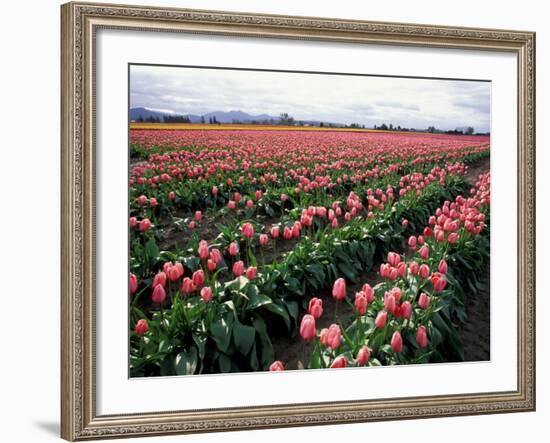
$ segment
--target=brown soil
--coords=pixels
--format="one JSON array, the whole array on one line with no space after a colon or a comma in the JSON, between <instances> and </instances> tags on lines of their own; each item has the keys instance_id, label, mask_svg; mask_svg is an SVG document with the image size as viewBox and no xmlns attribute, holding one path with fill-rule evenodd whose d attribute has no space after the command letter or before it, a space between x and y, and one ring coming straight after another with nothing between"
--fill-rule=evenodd
<instances>
[{"instance_id":1,"label":"brown soil","mask_svg":"<svg viewBox=\"0 0 550 443\"><path fill-rule=\"evenodd\" d=\"M487 268L482 271L481 278L482 289L477 294L467 294L466 308L467 318L466 323L459 328L459 335L463 344L465 361L486 361L490 360L490 278L489 269Z\"/></svg>"},{"instance_id":2,"label":"brown soil","mask_svg":"<svg viewBox=\"0 0 550 443\"><path fill-rule=\"evenodd\" d=\"M490 157L486 157L488 158L483 159L475 164L469 165L467 170L465 174L465 177L473 186L478 180L479 175L486 173L490 171Z\"/></svg>"}]
</instances>

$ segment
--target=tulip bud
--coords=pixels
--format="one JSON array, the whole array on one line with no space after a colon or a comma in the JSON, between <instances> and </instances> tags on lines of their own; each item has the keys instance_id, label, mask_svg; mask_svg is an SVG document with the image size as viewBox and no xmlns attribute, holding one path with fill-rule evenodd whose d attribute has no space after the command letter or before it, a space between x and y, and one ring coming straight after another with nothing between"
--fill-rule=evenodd
<instances>
[{"instance_id":1,"label":"tulip bud","mask_svg":"<svg viewBox=\"0 0 550 443\"><path fill-rule=\"evenodd\" d=\"M256 278L257 274L257 268L252 266L250 266L246 271L246 277L250 280L252 280Z\"/></svg>"},{"instance_id":2,"label":"tulip bud","mask_svg":"<svg viewBox=\"0 0 550 443\"><path fill-rule=\"evenodd\" d=\"M402 352L403 348L403 341L401 335L398 331L397 332L396 330L392 336L390 344L393 352L398 353Z\"/></svg>"},{"instance_id":3,"label":"tulip bud","mask_svg":"<svg viewBox=\"0 0 550 443\"><path fill-rule=\"evenodd\" d=\"M418 304L420 308L425 310L426 309L428 308L430 303L430 299L428 295L425 293L421 293L418 300Z\"/></svg>"},{"instance_id":4,"label":"tulip bud","mask_svg":"<svg viewBox=\"0 0 550 443\"><path fill-rule=\"evenodd\" d=\"M135 294L138 288L138 281L136 276L132 273L130 273L129 276L129 285L130 293L131 295Z\"/></svg>"},{"instance_id":5,"label":"tulip bud","mask_svg":"<svg viewBox=\"0 0 550 443\"><path fill-rule=\"evenodd\" d=\"M412 315L412 306L410 302L408 301L406 301L401 304L400 311L401 317L406 319L410 319Z\"/></svg>"},{"instance_id":6,"label":"tulip bud","mask_svg":"<svg viewBox=\"0 0 550 443\"><path fill-rule=\"evenodd\" d=\"M415 261L414 261L409 264L409 272L413 275L417 275L419 271L419 264Z\"/></svg>"},{"instance_id":7,"label":"tulip bud","mask_svg":"<svg viewBox=\"0 0 550 443\"><path fill-rule=\"evenodd\" d=\"M137 218L135 217L130 217L129 220L129 227L132 229L136 227L137 225Z\"/></svg>"},{"instance_id":8,"label":"tulip bud","mask_svg":"<svg viewBox=\"0 0 550 443\"><path fill-rule=\"evenodd\" d=\"M340 356L336 358L331 365L330 368L343 368L347 367L347 363L346 359L342 356Z\"/></svg>"},{"instance_id":9,"label":"tulip bud","mask_svg":"<svg viewBox=\"0 0 550 443\"><path fill-rule=\"evenodd\" d=\"M366 313L368 306L368 302L366 294L363 292L357 292L355 296L355 300L354 304L355 308L359 315L363 315Z\"/></svg>"},{"instance_id":10,"label":"tulip bud","mask_svg":"<svg viewBox=\"0 0 550 443\"><path fill-rule=\"evenodd\" d=\"M367 364L370 358L370 351L368 347L367 346L363 346L359 351L356 358L356 362L357 366L363 366Z\"/></svg>"},{"instance_id":11,"label":"tulip bud","mask_svg":"<svg viewBox=\"0 0 550 443\"><path fill-rule=\"evenodd\" d=\"M280 371L284 371L285 369L283 363L280 361L274 361L269 367L269 371L273 372Z\"/></svg>"},{"instance_id":12,"label":"tulip bud","mask_svg":"<svg viewBox=\"0 0 550 443\"><path fill-rule=\"evenodd\" d=\"M228 248L228 251L231 256L236 256L239 252L239 247L237 243L235 242L231 242Z\"/></svg>"},{"instance_id":13,"label":"tulip bud","mask_svg":"<svg viewBox=\"0 0 550 443\"><path fill-rule=\"evenodd\" d=\"M201 240L199 243L198 250L199 257L203 260L205 260L209 255L208 244L205 240Z\"/></svg>"},{"instance_id":14,"label":"tulip bud","mask_svg":"<svg viewBox=\"0 0 550 443\"><path fill-rule=\"evenodd\" d=\"M401 260L400 255L394 252L389 252L387 258L387 262L391 265L395 267L399 264Z\"/></svg>"},{"instance_id":15,"label":"tulip bud","mask_svg":"<svg viewBox=\"0 0 550 443\"><path fill-rule=\"evenodd\" d=\"M314 297L309 301L308 308L308 313L314 317L316 319L320 318L323 312L322 301L321 299Z\"/></svg>"},{"instance_id":16,"label":"tulip bud","mask_svg":"<svg viewBox=\"0 0 550 443\"><path fill-rule=\"evenodd\" d=\"M422 264L419 269L419 274L422 279L424 279L428 278L430 272L429 268L426 264Z\"/></svg>"},{"instance_id":17,"label":"tulip bud","mask_svg":"<svg viewBox=\"0 0 550 443\"><path fill-rule=\"evenodd\" d=\"M261 234L259 237L259 242L261 246L266 246L268 244L269 240L268 236L265 234Z\"/></svg>"},{"instance_id":18,"label":"tulip bud","mask_svg":"<svg viewBox=\"0 0 550 443\"><path fill-rule=\"evenodd\" d=\"M233 274L237 277L241 276L244 272L244 262L240 260L233 264L232 270Z\"/></svg>"},{"instance_id":19,"label":"tulip bud","mask_svg":"<svg viewBox=\"0 0 550 443\"><path fill-rule=\"evenodd\" d=\"M373 302L375 297L374 290L367 282L366 284L364 284L362 288L362 292L366 295L368 304Z\"/></svg>"},{"instance_id":20,"label":"tulip bud","mask_svg":"<svg viewBox=\"0 0 550 443\"><path fill-rule=\"evenodd\" d=\"M311 314L306 314L302 319L300 327L300 333L301 337L305 340L313 340L316 336L316 328L315 319Z\"/></svg>"},{"instance_id":21,"label":"tulip bud","mask_svg":"<svg viewBox=\"0 0 550 443\"><path fill-rule=\"evenodd\" d=\"M200 211L196 211L194 215L194 220L197 221L197 222L202 220L202 212Z\"/></svg>"},{"instance_id":22,"label":"tulip bud","mask_svg":"<svg viewBox=\"0 0 550 443\"><path fill-rule=\"evenodd\" d=\"M206 286L201 289L200 294L202 300L207 303L211 301L212 299L213 293L211 288L207 286Z\"/></svg>"},{"instance_id":23,"label":"tulip bud","mask_svg":"<svg viewBox=\"0 0 550 443\"><path fill-rule=\"evenodd\" d=\"M319 337L321 345L325 347L328 345L327 339L328 335L328 328L323 328L320 332Z\"/></svg>"},{"instance_id":24,"label":"tulip bud","mask_svg":"<svg viewBox=\"0 0 550 443\"><path fill-rule=\"evenodd\" d=\"M161 271L156 274L153 281L152 286L154 289L157 285L161 285L164 287L166 283L167 277L166 273L163 271Z\"/></svg>"},{"instance_id":25,"label":"tulip bud","mask_svg":"<svg viewBox=\"0 0 550 443\"><path fill-rule=\"evenodd\" d=\"M333 298L334 298L339 301L344 299L346 295L346 283L344 279L342 278L338 278L334 283L332 293Z\"/></svg>"},{"instance_id":26,"label":"tulip bud","mask_svg":"<svg viewBox=\"0 0 550 443\"><path fill-rule=\"evenodd\" d=\"M341 333L340 328L337 324L332 324L328 329L327 337L326 341L327 341L328 348L329 347L334 350L336 350L341 344Z\"/></svg>"},{"instance_id":27,"label":"tulip bud","mask_svg":"<svg viewBox=\"0 0 550 443\"><path fill-rule=\"evenodd\" d=\"M204 283L205 279L204 271L202 270L198 270L193 273L192 278L193 284L197 287L202 287Z\"/></svg>"},{"instance_id":28,"label":"tulip bud","mask_svg":"<svg viewBox=\"0 0 550 443\"><path fill-rule=\"evenodd\" d=\"M381 329L385 327L387 320L387 312L385 311L380 311L377 316L375 320L375 326L377 329Z\"/></svg>"},{"instance_id":29,"label":"tulip bud","mask_svg":"<svg viewBox=\"0 0 550 443\"><path fill-rule=\"evenodd\" d=\"M243 236L250 239L251 238L254 236L254 229L251 223L245 223L241 228L241 229Z\"/></svg>"},{"instance_id":30,"label":"tulip bud","mask_svg":"<svg viewBox=\"0 0 550 443\"><path fill-rule=\"evenodd\" d=\"M417 330L416 336L416 340L418 344L421 348L423 348L427 347L428 343L427 331L425 326L421 325Z\"/></svg>"},{"instance_id":31,"label":"tulip bud","mask_svg":"<svg viewBox=\"0 0 550 443\"><path fill-rule=\"evenodd\" d=\"M149 230L152 226L152 225L151 221L147 218L145 218L140 222L139 226L140 232L145 232Z\"/></svg>"},{"instance_id":32,"label":"tulip bud","mask_svg":"<svg viewBox=\"0 0 550 443\"><path fill-rule=\"evenodd\" d=\"M135 326L135 333L139 336L141 337L145 335L149 329L148 322L144 319L139 319Z\"/></svg>"},{"instance_id":33,"label":"tulip bud","mask_svg":"<svg viewBox=\"0 0 550 443\"><path fill-rule=\"evenodd\" d=\"M408 242L409 249L414 250L416 250L417 244L417 240L415 236L410 236Z\"/></svg>"},{"instance_id":34,"label":"tulip bud","mask_svg":"<svg viewBox=\"0 0 550 443\"><path fill-rule=\"evenodd\" d=\"M439 262L438 271L442 274L446 274L448 270L448 266L445 260L443 259Z\"/></svg>"},{"instance_id":35,"label":"tulip bud","mask_svg":"<svg viewBox=\"0 0 550 443\"><path fill-rule=\"evenodd\" d=\"M151 297L153 302L156 303L160 304L164 301L166 297L166 293L164 288L163 285L159 284L154 287L153 292Z\"/></svg>"},{"instance_id":36,"label":"tulip bud","mask_svg":"<svg viewBox=\"0 0 550 443\"><path fill-rule=\"evenodd\" d=\"M424 260L426 260L428 258L429 254L429 250L427 245L423 245L420 249L419 251L420 257Z\"/></svg>"}]
</instances>

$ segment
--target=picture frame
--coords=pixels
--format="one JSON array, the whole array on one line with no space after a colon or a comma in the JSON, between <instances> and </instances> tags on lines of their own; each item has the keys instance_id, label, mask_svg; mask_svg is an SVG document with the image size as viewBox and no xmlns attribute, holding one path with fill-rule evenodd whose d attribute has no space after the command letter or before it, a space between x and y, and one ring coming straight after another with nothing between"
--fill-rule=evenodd
<instances>
[{"instance_id":1,"label":"picture frame","mask_svg":"<svg viewBox=\"0 0 550 443\"><path fill-rule=\"evenodd\" d=\"M531 411L535 410L535 89L535 34L531 32L304 17L276 16L256 14L72 2L61 6L62 157L61 170L61 288L61 436L68 441L104 438L206 432L436 417ZM97 199L96 187L104 171L97 171L96 142L97 34L102 28L119 32L167 33L228 38L253 38L267 41L312 42L339 44L374 45L441 50L466 50L513 54L517 61L517 191L517 264L517 346L516 389L453 394L346 400L233 407L215 407L181 410L170 409L136 413L131 410L109 414L98 414L96 354L99 344L97 338L97 252L99 247L96 226Z\"/></svg>"}]
</instances>

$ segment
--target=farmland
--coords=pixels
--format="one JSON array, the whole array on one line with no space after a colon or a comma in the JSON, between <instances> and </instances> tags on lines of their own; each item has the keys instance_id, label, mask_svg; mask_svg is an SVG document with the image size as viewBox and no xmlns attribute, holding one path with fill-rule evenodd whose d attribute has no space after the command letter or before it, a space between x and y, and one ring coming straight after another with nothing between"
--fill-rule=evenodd
<instances>
[{"instance_id":1,"label":"farmland","mask_svg":"<svg viewBox=\"0 0 550 443\"><path fill-rule=\"evenodd\" d=\"M129 224L130 260L129 300L130 370L132 376L181 375L253 371L333 368L459 361L465 360L465 325L469 325L468 307L485 288L479 270L486 268L489 256L490 212L489 137L415 133L315 129L214 127L161 127L145 124L130 126Z\"/></svg>"}]
</instances>

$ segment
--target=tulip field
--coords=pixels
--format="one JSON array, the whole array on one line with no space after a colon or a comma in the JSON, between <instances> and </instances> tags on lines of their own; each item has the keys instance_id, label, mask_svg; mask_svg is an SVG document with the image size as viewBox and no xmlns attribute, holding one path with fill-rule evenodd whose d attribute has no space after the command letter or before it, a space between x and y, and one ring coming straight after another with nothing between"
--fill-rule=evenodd
<instances>
[{"instance_id":1,"label":"tulip field","mask_svg":"<svg viewBox=\"0 0 550 443\"><path fill-rule=\"evenodd\" d=\"M129 221L129 296L130 373L132 377L392 365L463 361L465 357L460 331L469 322L467 305L482 289L482 270L488 269L490 225L490 173L479 164L489 164L490 137L479 136L394 132L243 129L160 129L156 127L130 130Z\"/></svg>"}]
</instances>

